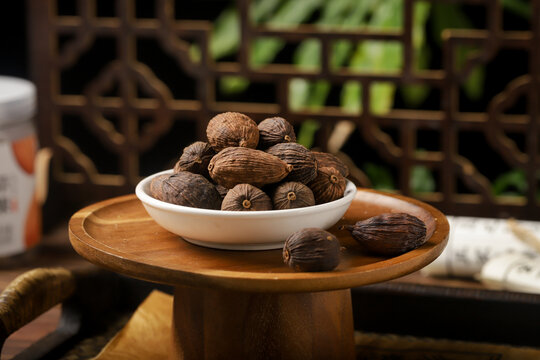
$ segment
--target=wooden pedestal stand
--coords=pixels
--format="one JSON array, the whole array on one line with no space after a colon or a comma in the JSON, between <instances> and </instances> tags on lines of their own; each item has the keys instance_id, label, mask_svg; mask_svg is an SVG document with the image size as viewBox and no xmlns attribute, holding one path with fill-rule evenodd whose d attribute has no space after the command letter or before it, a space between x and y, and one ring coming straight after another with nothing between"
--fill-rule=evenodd
<instances>
[{"instance_id":1,"label":"wooden pedestal stand","mask_svg":"<svg viewBox=\"0 0 540 360\"><path fill-rule=\"evenodd\" d=\"M200 247L188 243L158 226L147 214L139 200L131 195L112 199L92 205L76 213L72 218L69 226L71 243L78 253L93 263L132 277L175 286L171 359L355 359L350 288L396 278L419 269L435 259L443 250L448 238L449 225L444 215L430 206L418 201L368 190L360 190L341 223L351 223L385 212L405 212L421 218L427 224L429 240L422 247L394 258L373 257L362 252L347 232L338 230L339 224L330 230L338 237L344 249L341 262L337 269L331 272L309 273L294 272L283 264L280 250L258 251L224 251Z\"/></svg>"}]
</instances>

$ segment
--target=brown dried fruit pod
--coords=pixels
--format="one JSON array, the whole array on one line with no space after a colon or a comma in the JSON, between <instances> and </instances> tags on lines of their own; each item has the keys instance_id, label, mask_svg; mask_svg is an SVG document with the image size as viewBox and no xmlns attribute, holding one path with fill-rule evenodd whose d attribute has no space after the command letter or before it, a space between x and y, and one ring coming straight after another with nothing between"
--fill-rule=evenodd
<instances>
[{"instance_id":1,"label":"brown dried fruit pod","mask_svg":"<svg viewBox=\"0 0 540 360\"><path fill-rule=\"evenodd\" d=\"M187 171L197 174L201 174L209 179L208 169L208 165L211 159L215 154L215 152L211 146L207 142L198 141L184 148L182 153L174 168L174 172Z\"/></svg>"},{"instance_id":2,"label":"brown dried fruit pod","mask_svg":"<svg viewBox=\"0 0 540 360\"><path fill-rule=\"evenodd\" d=\"M313 180L317 175L317 162L312 152L300 144L294 143L279 143L267 149L266 152L276 156L288 164L292 166L292 170L285 179L285 181L294 181L306 184Z\"/></svg>"},{"instance_id":3,"label":"brown dried fruit pod","mask_svg":"<svg viewBox=\"0 0 540 360\"><path fill-rule=\"evenodd\" d=\"M311 182L308 185L313 192L317 204L327 203L343 197L347 185L346 180L339 172L339 171L331 167L323 167L318 169L316 178Z\"/></svg>"},{"instance_id":4,"label":"brown dried fruit pod","mask_svg":"<svg viewBox=\"0 0 540 360\"><path fill-rule=\"evenodd\" d=\"M279 185L274 192L272 199L273 205L275 210L290 209L305 207L315 205L315 199L313 193L309 187L299 182L286 182Z\"/></svg>"},{"instance_id":5,"label":"brown dried fruit pod","mask_svg":"<svg viewBox=\"0 0 540 360\"><path fill-rule=\"evenodd\" d=\"M319 167L332 167L339 171L343 177L347 177L349 174L349 170L347 166L338 157L333 154L322 152L316 152L314 151L312 152L316 159Z\"/></svg>"},{"instance_id":6,"label":"brown dried fruit pod","mask_svg":"<svg viewBox=\"0 0 540 360\"><path fill-rule=\"evenodd\" d=\"M296 136L294 130L294 128L288 121L281 117L271 117L273 118L268 118L262 121L258 124L259 134L259 143L258 148L265 149L277 144L280 143L296 142Z\"/></svg>"},{"instance_id":7,"label":"brown dried fruit pod","mask_svg":"<svg viewBox=\"0 0 540 360\"><path fill-rule=\"evenodd\" d=\"M206 130L208 141L217 153L227 147L245 147L254 149L257 147L259 139L259 131L255 122L249 117L243 114L236 112L226 112L217 115L210 120Z\"/></svg>"},{"instance_id":8,"label":"brown dried fruit pod","mask_svg":"<svg viewBox=\"0 0 540 360\"><path fill-rule=\"evenodd\" d=\"M227 188L231 188L238 184L246 183L260 188L264 185L278 182L284 178L291 171L292 167L275 156L262 151L248 148L238 147L231 147L223 150L213 157L208 167L210 175L215 182Z\"/></svg>"},{"instance_id":9,"label":"brown dried fruit pod","mask_svg":"<svg viewBox=\"0 0 540 360\"><path fill-rule=\"evenodd\" d=\"M222 199L226 196L229 190L229 189L221 185L217 184L215 186Z\"/></svg>"},{"instance_id":10,"label":"brown dried fruit pod","mask_svg":"<svg viewBox=\"0 0 540 360\"><path fill-rule=\"evenodd\" d=\"M331 271L339 265L340 257L340 243L334 235L324 230L317 228L307 228L296 232L289 236L285 243L282 254L284 262L289 266L298 271L314 272L319 271Z\"/></svg>"},{"instance_id":11,"label":"brown dried fruit pod","mask_svg":"<svg viewBox=\"0 0 540 360\"><path fill-rule=\"evenodd\" d=\"M238 184L229 190L222 203L221 210L234 211L257 211L272 210L272 203L268 195L261 190L249 184Z\"/></svg>"},{"instance_id":12,"label":"brown dried fruit pod","mask_svg":"<svg viewBox=\"0 0 540 360\"><path fill-rule=\"evenodd\" d=\"M422 245L427 241L426 234L426 226L424 222L416 217L406 213L385 213L362 221L358 221L355 225L345 225L341 227L351 232L354 239L365 249L376 254L390 256L398 255L414 249Z\"/></svg>"},{"instance_id":13,"label":"brown dried fruit pod","mask_svg":"<svg viewBox=\"0 0 540 360\"><path fill-rule=\"evenodd\" d=\"M162 184L164 180L168 178L171 174L163 174L153 178L150 184L150 195L155 198L159 200L163 201Z\"/></svg>"},{"instance_id":14,"label":"brown dried fruit pod","mask_svg":"<svg viewBox=\"0 0 540 360\"><path fill-rule=\"evenodd\" d=\"M198 208L219 210L221 206L221 198L214 185L201 175L191 173L186 171L182 171L171 175L161 181L161 194L162 198L160 200L174 204L179 205Z\"/></svg>"}]
</instances>

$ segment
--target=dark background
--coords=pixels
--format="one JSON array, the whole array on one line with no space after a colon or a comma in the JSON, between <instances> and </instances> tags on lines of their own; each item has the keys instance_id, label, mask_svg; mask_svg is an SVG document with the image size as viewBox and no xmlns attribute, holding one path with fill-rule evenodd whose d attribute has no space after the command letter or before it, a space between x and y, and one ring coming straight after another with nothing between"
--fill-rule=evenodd
<instances>
[{"instance_id":1,"label":"dark background","mask_svg":"<svg viewBox=\"0 0 540 360\"><path fill-rule=\"evenodd\" d=\"M28 57L27 38L26 2L22 0L0 0L0 61L0 75L7 75L31 79ZM523 50L502 49L486 66L486 81L483 87L484 91L481 99L472 101L460 93L460 106L462 111L485 111L493 97L504 89L510 81L528 72L529 68L529 54ZM489 143L482 131L460 130L458 134L459 154L470 160L479 171L492 181L512 169ZM177 0L177 17L195 19L214 19L229 0ZM185 86L187 80L179 81L177 77L169 77L158 72L176 71L174 63L169 64L157 50L152 48L154 43L146 44L142 42L141 61L153 66L159 78L171 80L168 84L175 94L180 91L193 90L193 86ZM385 163L376 150L366 144L361 134L355 133L343 149L365 171L364 162ZM159 154L163 161L156 161L156 153L148 153L144 164L150 164L144 169L145 175L166 168L165 163L174 157L180 149L194 140L192 136L177 145L165 138L162 144L174 144L169 148L164 145L159 148ZM231 99L218 94L218 100L228 101L233 100L266 102L269 91L259 84L252 84L249 90L238 98ZM90 61L86 63L82 62L63 78L70 80L66 88L77 85L81 73L92 73L92 66L99 62L92 56ZM436 130L419 133L418 138L419 147L428 150L440 150L441 142ZM503 20L505 30L530 30L530 25L527 20L505 11ZM485 28L485 11L483 7L465 6L464 11L473 21L475 27ZM440 92L433 90L431 95L419 107L425 109L440 110ZM433 51L430 67L440 68L441 63L439 46L434 44L433 35L427 30L428 42L432 45ZM93 154L101 170L107 171L111 165L111 157L106 154ZM74 11L75 0L59 0L60 14L68 15ZM136 0L137 10L153 15L152 5L155 1L143 0ZM509 112L520 114L526 113L526 102L521 98ZM507 134L515 140L518 147L524 150L525 133ZM107 5L101 9L114 13L114 0L97 1ZM399 145L399 135L395 129L382 129L386 131ZM398 90L395 100L396 108L406 107ZM339 100L339 88L330 95L329 101L337 104ZM386 164L393 178L397 179L398 171L397 167ZM286 49L279 55L284 59L290 58L292 50ZM466 193L470 191L461 181L458 185L459 192ZM435 170L436 191L439 191L440 176ZM89 152L100 150L91 142ZM72 131L85 132L80 128L76 128ZM178 89L178 84L184 85Z\"/></svg>"},{"instance_id":2,"label":"dark background","mask_svg":"<svg viewBox=\"0 0 540 360\"><path fill-rule=\"evenodd\" d=\"M0 1L0 75L9 75L28 79L30 77L28 69L27 52L27 34L26 27L27 25L25 13L25 1L5 1Z\"/></svg>"}]
</instances>

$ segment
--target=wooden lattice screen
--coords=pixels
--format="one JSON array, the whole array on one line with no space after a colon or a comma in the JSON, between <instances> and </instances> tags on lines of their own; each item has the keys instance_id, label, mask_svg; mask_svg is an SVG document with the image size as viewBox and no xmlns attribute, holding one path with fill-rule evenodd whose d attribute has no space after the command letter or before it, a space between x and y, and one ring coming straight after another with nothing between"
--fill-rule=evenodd
<instances>
[{"instance_id":1,"label":"wooden lattice screen","mask_svg":"<svg viewBox=\"0 0 540 360\"><path fill-rule=\"evenodd\" d=\"M151 13L142 15L137 11L142 1L128 0L105 1L95 0L29 0L29 14L32 75L39 92L39 128L42 144L54 149L53 180L63 188L61 194L77 199L96 199L132 191L141 176L163 169L191 141L204 137L206 124L213 114L225 111L242 111L257 121L279 114L298 126L306 118L319 120L323 125L317 137L319 146L324 147L333 125L340 120L353 120L359 131L358 138L395 169L396 182L401 193L419 198L450 214L490 216L511 216L540 219L538 170L540 165L540 0L532 0L532 19L526 31L506 31L503 26L503 11L498 0L473 0L451 1L476 6L485 14L485 29L448 29L441 33L442 41L441 66L437 69L416 70L414 64L413 37L413 9L417 0L403 0L403 26L401 30L327 30L310 24L291 29L275 29L249 22L249 0L238 0L241 28L241 45L237 58L216 62L209 55L208 46L213 24L207 20L191 20L180 17L185 1L153 0ZM295 78L324 79L338 86L351 80L358 81L364 89L370 89L373 83L426 84L437 94L436 107L431 109L396 109L384 114L374 114L370 109L370 91L362 91L362 113L345 113L337 106L326 106L317 111L291 109L288 97L290 81ZM494 93L486 108L477 112L463 111L459 87L477 64L488 64L503 51L518 50L525 53L526 65L502 90ZM333 42L344 39L357 42L372 40L402 43L402 69L396 72L360 73L346 68L334 69L330 66L329 54ZM311 70L301 70L289 62L253 68L248 53L255 38L272 37L294 43L316 38L321 42L322 67ZM482 171L491 160L486 158L483 165L462 152L467 133L478 133L486 141L477 145L488 147L505 167L524 170L528 185L525 196L493 197L491 180ZM240 100L222 100L216 89L217 80L228 75L240 75L261 86L269 101ZM417 194L410 191L411 168L416 165L426 166L436 174L437 186L434 192ZM465 44L477 49L462 67L455 67L457 49ZM433 137L435 146L419 153L418 135L421 131ZM195 62L190 55L191 43L200 47L200 60ZM517 100L526 102L522 114L510 111ZM363 154L348 153L358 165L363 161Z\"/></svg>"}]
</instances>

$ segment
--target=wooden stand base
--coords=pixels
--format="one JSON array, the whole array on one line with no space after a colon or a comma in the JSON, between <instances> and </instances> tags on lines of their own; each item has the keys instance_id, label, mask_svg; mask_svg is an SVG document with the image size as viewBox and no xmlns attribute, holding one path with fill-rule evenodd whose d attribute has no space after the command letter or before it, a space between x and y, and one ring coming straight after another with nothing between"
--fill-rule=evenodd
<instances>
[{"instance_id":1,"label":"wooden stand base","mask_svg":"<svg viewBox=\"0 0 540 360\"><path fill-rule=\"evenodd\" d=\"M355 359L353 331L353 322L350 290L342 290L312 293L301 293L283 294L238 292L216 289L177 286L174 295L173 336L172 359L280 359Z\"/></svg>"},{"instance_id":2,"label":"wooden stand base","mask_svg":"<svg viewBox=\"0 0 540 360\"><path fill-rule=\"evenodd\" d=\"M347 250L343 252L340 264L335 271L312 273L294 271L284 266L280 250L243 252L235 251L220 251L192 245L160 227L149 217L142 204L135 196L125 196L104 201L80 210L70 220L70 241L77 252L96 264L132 277L175 286L171 357L175 359L355 359L350 290L340 290L393 279L420 269L435 259L443 250L448 239L449 225L443 214L426 204L405 197L380 193L371 190L359 189L343 220L330 229ZM426 225L427 242L421 247L402 255L385 259L364 253L347 231L338 229L339 225L352 223L387 212L403 212L419 217Z\"/></svg>"}]
</instances>

